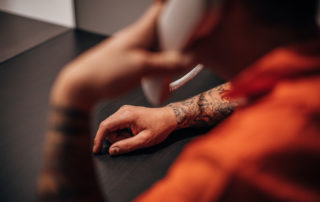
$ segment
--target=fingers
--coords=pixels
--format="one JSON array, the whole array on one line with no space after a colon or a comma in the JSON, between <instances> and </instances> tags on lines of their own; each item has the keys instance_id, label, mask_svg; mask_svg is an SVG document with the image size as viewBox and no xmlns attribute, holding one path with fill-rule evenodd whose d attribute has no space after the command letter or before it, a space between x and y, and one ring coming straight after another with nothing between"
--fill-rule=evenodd
<instances>
[{"instance_id":1,"label":"fingers","mask_svg":"<svg viewBox=\"0 0 320 202\"><path fill-rule=\"evenodd\" d=\"M123 106L114 114L105 120L101 122L95 138L94 141L93 153L99 153L102 147L104 139L109 135L112 135L114 131L115 131L129 127L132 122L134 121L135 117L133 113L132 114L130 110L127 110L128 106Z\"/></svg>"},{"instance_id":2,"label":"fingers","mask_svg":"<svg viewBox=\"0 0 320 202\"><path fill-rule=\"evenodd\" d=\"M129 129L125 129L123 130L122 130L114 132L108 134L106 138L109 142L114 143L121 140L134 136L133 135L132 133L127 130Z\"/></svg>"},{"instance_id":3,"label":"fingers","mask_svg":"<svg viewBox=\"0 0 320 202\"><path fill-rule=\"evenodd\" d=\"M139 149L145 148L153 145L153 143L151 140L151 136L149 132L150 131L144 130L135 136L118 141L111 145L109 149L109 154L112 156L126 153Z\"/></svg>"},{"instance_id":4,"label":"fingers","mask_svg":"<svg viewBox=\"0 0 320 202\"><path fill-rule=\"evenodd\" d=\"M145 73L148 74L158 74L158 73L162 74L166 74L179 72L190 68L195 64L193 55L191 54L182 53L174 51L167 51L163 52L153 53L148 52L144 53L144 61Z\"/></svg>"}]
</instances>

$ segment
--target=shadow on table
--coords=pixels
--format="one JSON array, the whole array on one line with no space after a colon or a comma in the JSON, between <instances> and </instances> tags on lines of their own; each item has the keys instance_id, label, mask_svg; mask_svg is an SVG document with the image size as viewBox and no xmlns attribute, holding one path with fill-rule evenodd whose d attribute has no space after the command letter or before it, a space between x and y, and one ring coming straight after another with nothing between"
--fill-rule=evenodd
<instances>
[{"instance_id":1,"label":"shadow on table","mask_svg":"<svg viewBox=\"0 0 320 202\"><path fill-rule=\"evenodd\" d=\"M159 144L151 147L134 151L127 154L119 155L122 156L136 156L144 154L151 154L156 152L175 143L185 139L192 139L198 136L204 135L205 134L210 131L213 127L202 127L200 128L191 128L183 129L173 132L166 140ZM108 153L108 150L111 145L111 143L106 140L104 148L100 155L104 155ZM116 158L119 156L115 156L111 158Z\"/></svg>"}]
</instances>

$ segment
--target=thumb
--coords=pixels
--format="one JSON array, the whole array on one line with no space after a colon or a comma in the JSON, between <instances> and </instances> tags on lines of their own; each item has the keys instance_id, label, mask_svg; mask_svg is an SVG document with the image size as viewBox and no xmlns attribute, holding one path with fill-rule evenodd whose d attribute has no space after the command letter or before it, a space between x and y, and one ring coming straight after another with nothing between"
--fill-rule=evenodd
<instances>
[{"instance_id":1,"label":"thumb","mask_svg":"<svg viewBox=\"0 0 320 202\"><path fill-rule=\"evenodd\" d=\"M145 130L144 130L137 135L132 137L121 140L111 145L109 149L109 153L112 157L113 156L121 154L128 153L135 150L143 148L148 147L149 141L148 142L149 132Z\"/></svg>"},{"instance_id":2,"label":"thumb","mask_svg":"<svg viewBox=\"0 0 320 202\"><path fill-rule=\"evenodd\" d=\"M176 73L181 72L181 71L190 69L193 65L195 65L194 57L192 54L188 53L183 53L176 51L162 51L164 52L160 52L154 53L148 52L144 53L145 58L144 59L145 73L148 74L164 74Z\"/></svg>"}]
</instances>

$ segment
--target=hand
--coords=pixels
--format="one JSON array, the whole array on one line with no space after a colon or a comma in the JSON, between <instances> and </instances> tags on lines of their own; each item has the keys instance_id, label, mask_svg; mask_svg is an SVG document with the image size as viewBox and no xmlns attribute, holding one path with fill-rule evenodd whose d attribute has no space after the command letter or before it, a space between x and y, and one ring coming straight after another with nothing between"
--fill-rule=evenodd
<instances>
[{"instance_id":1,"label":"hand","mask_svg":"<svg viewBox=\"0 0 320 202\"><path fill-rule=\"evenodd\" d=\"M104 139L107 138L112 144L109 149L110 155L116 155L130 152L135 150L152 146L160 143L166 139L170 133L176 129L177 123L172 109L168 107L158 108L149 108L134 106L126 106L128 105L122 107L115 113L103 121L101 122L95 138L93 152L96 153L100 152ZM130 127L133 137L127 137L129 136L118 131L122 130Z\"/></svg>"},{"instance_id":2,"label":"hand","mask_svg":"<svg viewBox=\"0 0 320 202\"><path fill-rule=\"evenodd\" d=\"M149 51L155 43L156 20L164 4L162 1L156 1L146 13L139 21L118 33L85 53L70 64L62 71L55 84L52 93L51 102L60 104L61 105L77 107L88 111L93 108L94 104L104 97L113 97L129 90L139 84L141 77L148 75L166 75L178 72L192 66L192 57L176 52L153 52Z\"/></svg>"}]
</instances>

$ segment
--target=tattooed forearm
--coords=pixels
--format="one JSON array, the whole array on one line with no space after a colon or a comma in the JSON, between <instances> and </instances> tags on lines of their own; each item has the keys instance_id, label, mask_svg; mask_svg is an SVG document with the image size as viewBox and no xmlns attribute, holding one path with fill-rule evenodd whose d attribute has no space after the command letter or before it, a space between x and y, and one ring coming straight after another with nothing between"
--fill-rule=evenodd
<instances>
[{"instance_id":1,"label":"tattooed forearm","mask_svg":"<svg viewBox=\"0 0 320 202\"><path fill-rule=\"evenodd\" d=\"M230 90L230 85L228 82L217 87L193 97L184 101L170 104L168 106L172 108L176 117L178 128L194 127L212 125L217 123L231 114L237 105L223 96L226 91Z\"/></svg>"},{"instance_id":2,"label":"tattooed forearm","mask_svg":"<svg viewBox=\"0 0 320 202\"><path fill-rule=\"evenodd\" d=\"M90 149L89 120L89 114L76 109L60 107L52 107L49 119L49 130L46 137L45 154L44 164L39 181L39 197L40 201L103 201L103 198L96 180Z\"/></svg>"}]
</instances>

